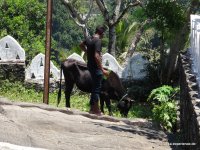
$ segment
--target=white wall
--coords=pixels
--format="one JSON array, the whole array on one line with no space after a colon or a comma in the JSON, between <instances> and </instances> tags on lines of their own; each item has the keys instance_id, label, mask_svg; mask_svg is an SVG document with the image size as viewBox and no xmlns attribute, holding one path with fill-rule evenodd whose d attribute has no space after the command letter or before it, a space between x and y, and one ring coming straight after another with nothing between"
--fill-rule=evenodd
<instances>
[{"instance_id":1,"label":"white wall","mask_svg":"<svg viewBox=\"0 0 200 150\"><path fill-rule=\"evenodd\" d=\"M25 61L25 52L24 50L20 45L14 38L9 35L5 36L4 38L0 39L0 61L5 61L3 62L11 61L15 62L16 61ZM17 58L18 56L18 60Z\"/></svg>"},{"instance_id":2,"label":"white wall","mask_svg":"<svg viewBox=\"0 0 200 150\"><path fill-rule=\"evenodd\" d=\"M194 72L196 75L199 86L200 88L200 16L198 15L192 15L190 16L191 20L191 29L190 40L191 46L190 51L192 58L191 58L193 63L192 64L192 68Z\"/></svg>"},{"instance_id":3,"label":"white wall","mask_svg":"<svg viewBox=\"0 0 200 150\"><path fill-rule=\"evenodd\" d=\"M31 62L30 66L26 69L26 74L25 79L28 80L39 80L44 79L44 73L45 59L45 55L41 53L36 56L35 56ZM57 81L58 79L59 81L60 76L60 72L54 65L50 60L50 72L53 76L53 79ZM32 79L33 73L35 78L33 78Z\"/></svg>"}]
</instances>

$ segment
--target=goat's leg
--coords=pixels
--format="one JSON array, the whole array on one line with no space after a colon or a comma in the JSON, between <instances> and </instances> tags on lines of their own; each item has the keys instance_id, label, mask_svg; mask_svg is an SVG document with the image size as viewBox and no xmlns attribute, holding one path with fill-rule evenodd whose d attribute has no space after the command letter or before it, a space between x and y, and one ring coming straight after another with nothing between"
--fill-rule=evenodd
<instances>
[{"instance_id":1,"label":"goat's leg","mask_svg":"<svg viewBox=\"0 0 200 150\"><path fill-rule=\"evenodd\" d=\"M100 95L100 109L103 114L104 112L104 100L105 96L101 94Z\"/></svg>"},{"instance_id":2,"label":"goat's leg","mask_svg":"<svg viewBox=\"0 0 200 150\"><path fill-rule=\"evenodd\" d=\"M66 107L70 107L70 97L74 84L74 83L65 82L67 83L65 90L65 95L66 103Z\"/></svg>"},{"instance_id":3,"label":"goat's leg","mask_svg":"<svg viewBox=\"0 0 200 150\"><path fill-rule=\"evenodd\" d=\"M112 116L111 107L111 103L110 99L108 95L104 93L101 93L100 96L100 102L101 106L100 107L102 112L104 113L104 101L106 104L107 109L108 107L109 115Z\"/></svg>"},{"instance_id":4,"label":"goat's leg","mask_svg":"<svg viewBox=\"0 0 200 150\"><path fill-rule=\"evenodd\" d=\"M111 101L109 97L108 96L105 100L105 102L109 112L109 115L112 116L113 115L111 109Z\"/></svg>"}]
</instances>

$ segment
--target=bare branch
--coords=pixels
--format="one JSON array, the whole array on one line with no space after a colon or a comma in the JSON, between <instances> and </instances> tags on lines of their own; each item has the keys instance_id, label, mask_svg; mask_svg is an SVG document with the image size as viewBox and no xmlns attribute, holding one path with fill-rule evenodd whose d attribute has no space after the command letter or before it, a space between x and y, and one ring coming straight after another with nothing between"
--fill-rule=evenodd
<instances>
[{"instance_id":1,"label":"bare branch","mask_svg":"<svg viewBox=\"0 0 200 150\"><path fill-rule=\"evenodd\" d=\"M123 17L125 14L129 9L129 8L134 7L142 4L141 3L139 0L135 0L134 4L133 2L129 3L126 7L121 13L117 19L113 22L113 25L116 25L118 22L119 24L119 22Z\"/></svg>"},{"instance_id":2,"label":"bare branch","mask_svg":"<svg viewBox=\"0 0 200 150\"><path fill-rule=\"evenodd\" d=\"M109 15L108 10L104 2L104 0L96 0L96 2L104 18L107 23L109 23Z\"/></svg>"},{"instance_id":3,"label":"bare branch","mask_svg":"<svg viewBox=\"0 0 200 150\"><path fill-rule=\"evenodd\" d=\"M90 0L90 5L89 5L90 7L88 12L85 16L77 12L79 11L77 10L76 9L72 4L72 3L68 1L70 0L62 0L63 4L67 7L70 13L71 17L75 19L75 18L80 22L78 23L85 24L88 20L88 19L90 16L93 6L93 0Z\"/></svg>"},{"instance_id":4,"label":"bare branch","mask_svg":"<svg viewBox=\"0 0 200 150\"><path fill-rule=\"evenodd\" d=\"M144 29L145 25L150 23L152 21L149 19L147 19L144 23L139 26L139 30L137 31L133 39L132 40L130 47L126 55L124 63L122 65L124 68L128 63L129 59L131 58L137 47L137 45L139 42L144 31Z\"/></svg>"},{"instance_id":5,"label":"bare branch","mask_svg":"<svg viewBox=\"0 0 200 150\"><path fill-rule=\"evenodd\" d=\"M78 18L76 19L80 22L84 22L83 18L81 16L75 8L69 1L70 0L62 0L63 4L67 7L69 11L71 16L73 17L71 18Z\"/></svg>"},{"instance_id":6,"label":"bare branch","mask_svg":"<svg viewBox=\"0 0 200 150\"><path fill-rule=\"evenodd\" d=\"M121 0L117 0L117 2L113 16L116 16L112 19L118 18L120 11L121 4Z\"/></svg>"},{"instance_id":7,"label":"bare branch","mask_svg":"<svg viewBox=\"0 0 200 150\"><path fill-rule=\"evenodd\" d=\"M84 22L87 22L89 18L92 11L93 5L93 3L94 5L93 0L90 0L90 7L88 12L84 20Z\"/></svg>"},{"instance_id":8,"label":"bare branch","mask_svg":"<svg viewBox=\"0 0 200 150\"><path fill-rule=\"evenodd\" d=\"M78 13L78 9L77 11L76 9L69 0L62 0L63 4L67 7L70 13L70 16L77 25L82 28L85 37L89 35L88 28L87 30L86 24L90 16L93 6L93 0L90 0L90 5L89 5L90 7L88 12L84 17L82 14Z\"/></svg>"}]
</instances>

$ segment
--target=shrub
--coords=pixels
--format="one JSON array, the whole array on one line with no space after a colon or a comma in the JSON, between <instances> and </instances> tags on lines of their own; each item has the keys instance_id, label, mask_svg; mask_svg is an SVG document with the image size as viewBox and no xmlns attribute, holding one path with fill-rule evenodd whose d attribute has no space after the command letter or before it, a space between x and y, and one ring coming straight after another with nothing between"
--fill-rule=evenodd
<instances>
[{"instance_id":1,"label":"shrub","mask_svg":"<svg viewBox=\"0 0 200 150\"><path fill-rule=\"evenodd\" d=\"M153 90L152 91L148 98L148 101L151 101L151 103L153 106L152 112L153 114L153 119L159 122L163 127L165 129L169 131L171 131L174 126L175 126L177 119L177 107L176 96L179 91L179 88L173 88L170 86L164 85L161 87L157 88Z\"/></svg>"}]
</instances>

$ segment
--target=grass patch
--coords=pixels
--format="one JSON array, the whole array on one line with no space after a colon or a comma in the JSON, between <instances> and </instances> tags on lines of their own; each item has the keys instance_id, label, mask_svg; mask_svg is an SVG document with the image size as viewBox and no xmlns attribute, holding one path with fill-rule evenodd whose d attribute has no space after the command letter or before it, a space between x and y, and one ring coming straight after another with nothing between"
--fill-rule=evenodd
<instances>
[{"instance_id":1,"label":"grass patch","mask_svg":"<svg viewBox=\"0 0 200 150\"><path fill-rule=\"evenodd\" d=\"M43 101L43 92L38 92L33 89L29 89L25 88L23 84L19 82L11 83L7 80L3 81L0 81L0 94L1 96L6 97L12 101L19 101L35 103L42 103ZM71 107L72 108L79 109L79 110L88 112L89 110L89 102L90 94L81 92L79 91L75 91L71 97L70 101ZM137 103L132 105L133 106L129 112L128 117L129 118L151 118L151 112L150 107L145 104ZM49 93L49 105L56 106L57 104L57 95L58 91L56 91L52 93ZM121 117L121 116L116 106L117 104L113 102L112 104L112 108L113 116L117 117ZM62 92L62 94L61 101L59 105L60 109L65 107L65 99L64 92ZM108 111L106 107L106 105L104 109L106 115L108 115Z\"/></svg>"}]
</instances>

